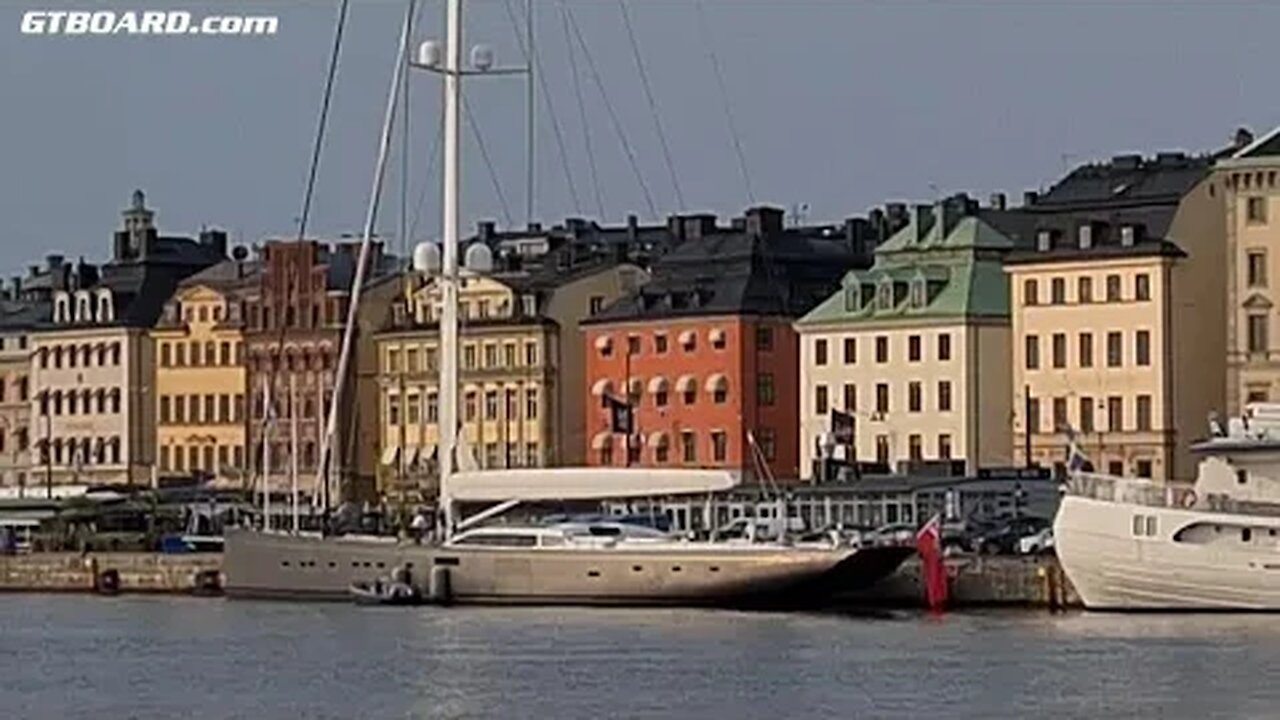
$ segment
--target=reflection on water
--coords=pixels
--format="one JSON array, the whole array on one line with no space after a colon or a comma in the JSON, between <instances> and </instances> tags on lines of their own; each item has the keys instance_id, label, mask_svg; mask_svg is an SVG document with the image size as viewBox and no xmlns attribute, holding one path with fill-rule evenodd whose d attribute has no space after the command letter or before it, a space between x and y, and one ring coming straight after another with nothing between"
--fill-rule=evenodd
<instances>
[{"instance_id":1,"label":"reflection on water","mask_svg":"<svg viewBox=\"0 0 1280 720\"><path fill-rule=\"evenodd\" d=\"M409 609L183 599L0 596L0 701L4 717L197 718L597 718L1004 717L1087 718L1280 717L1280 618L1267 616L968 614L934 618L912 614L872 617L755 614L682 610L500 609Z\"/></svg>"}]
</instances>

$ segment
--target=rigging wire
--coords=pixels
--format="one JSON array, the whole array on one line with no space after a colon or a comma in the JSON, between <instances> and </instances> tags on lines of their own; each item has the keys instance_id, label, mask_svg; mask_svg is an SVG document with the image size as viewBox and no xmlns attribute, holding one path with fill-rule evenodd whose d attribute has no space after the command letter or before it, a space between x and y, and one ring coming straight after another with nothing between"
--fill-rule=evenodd
<instances>
[{"instance_id":1,"label":"rigging wire","mask_svg":"<svg viewBox=\"0 0 1280 720\"><path fill-rule=\"evenodd\" d=\"M436 163L443 136L443 117L441 116L438 121L425 172L424 177L430 177ZM417 230L431 185L425 180L415 207L413 219L410 226L409 235L414 236Z\"/></svg>"},{"instance_id":2,"label":"rigging wire","mask_svg":"<svg viewBox=\"0 0 1280 720\"><path fill-rule=\"evenodd\" d=\"M574 18L571 10L565 8L569 24L584 54L591 76L601 95L615 132L643 194L651 216L656 218L658 214L651 194L640 170L633 150L627 138L613 105L609 99L606 89L592 55Z\"/></svg>"},{"instance_id":3,"label":"rigging wire","mask_svg":"<svg viewBox=\"0 0 1280 720\"><path fill-rule=\"evenodd\" d=\"M476 139L479 150L490 177L491 182L500 204L505 222L508 227L512 227L513 221L509 206L490 155L482 133L468 102L465 95L462 98L462 107L465 113L467 120Z\"/></svg>"},{"instance_id":4,"label":"rigging wire","mask_svg":"<svg viewBox=\"0 0 1280 720\"><path fill-rule=\"evenodd\" d=\"M299 217L297 239L299 243L305 240L320 161L325 140L329 113L349 6L349 0L341 0L330 54L321 106L316 128L301 212ZM283 364L285 343L289 324L284 313L276 312L274 319L280 324L274 349L266 359L268 371L267 383L275 384L278 367ZM268 445L270 427L275 419L275 400L269 408L263 395L262 429L260 440L264 447ZM285 308L292 310L296 302L297 284L296 271L290 271L286 279ZM268 490L266 480L270 474L274 459L268 454L268 461L261 470L264 480L264 492Z\"/></svg>"},{"instance_id":5,"label":"rigging wire","mask_svg":"<svg viewBox=\"0 0 1280 720\"><path fill-rule=\"evenodd\" d=\"M575 212L581 214L581 205L569 162L569 158L560 123L550 91L536 46L531 54L519 30L519 24L511 4L511 0L504 0L504 7L515 31L518 45L525 60L526 65L532 67L542 91L542 95L551 123L553 134L559 153L561 163Z\"/></svg>"},{"instance_id":6,"label":"rigging wire","mask_svg":"<svg viewBox=\"0 0 1280 720\"><path fill-rule=\"evenodd\" d=\"M647 72L626 4L625 0L617 0L642 85L654 124L666 167L670 175L678 206L681 210L686 207L683 194L663 128L658 107L649 81Z\"/></svg>"},{"instance_id":7,"label":"rigging wire","mask_svg":"<svg viewBox=\"0 0 1280 720\"><path fill-rule=\"evenodd\" d=\"M732 143L745 189L750 203L755 205L755 198L739 133L737 129L721 67L715 49L714 42L701 0L695 0L694 4L703 45L707 48L708 56L718 88Z\"/></svg>"},{"instance_id":8,"label":"rigging wire","mask_svg":"<svg viewBox=\"0 0 1280 720\"><path fill-rule=\"evenodd\" d=\"M590 127L587 121L584 99L569 21L568 12L563 0L559 0L559 7L573 82L574 89L591 179L597 206L599 217L603 220L605 216L605 210L603 196L591 141Z\"/></svg>"}]
</instances>

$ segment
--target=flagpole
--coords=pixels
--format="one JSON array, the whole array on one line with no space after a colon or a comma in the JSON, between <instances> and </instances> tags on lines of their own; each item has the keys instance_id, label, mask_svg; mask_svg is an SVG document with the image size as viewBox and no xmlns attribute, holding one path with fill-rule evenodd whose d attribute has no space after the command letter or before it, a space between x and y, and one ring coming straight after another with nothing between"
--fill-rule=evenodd
<instances>
[{"instance_id":1,"label":"flagpole","mask_svg":"<svg viewBox=\"0 0 1280 720\"><path fill-rule=\"evenodd\" d=\"M298 400L296 384L297 374L290 373L290 408L291 430L291 451L290 466L292 517L292 533L297 534L300 528L298 474L299 467L298 454L299 429L298 420Z\"/></svg>"},{"instance_id":2,"label":"flagpole","mask_svg":"<svg viewBox=\"0 0 1280 720\"><path fill-rule=\"evenodd\" d=\"M264 531L269 531L271 523L270 518L270 492L269 481L270 465L269 440L272 410L271 405L271 389L269 376L263 375L263 400L262 457L262 491L263 527Z\"/></svg>"}]
</instances>

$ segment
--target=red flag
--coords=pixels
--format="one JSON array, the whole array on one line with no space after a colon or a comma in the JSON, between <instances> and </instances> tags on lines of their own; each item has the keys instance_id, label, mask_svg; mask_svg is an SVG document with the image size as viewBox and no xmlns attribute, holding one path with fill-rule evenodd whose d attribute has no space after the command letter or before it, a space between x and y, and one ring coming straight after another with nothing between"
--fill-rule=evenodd
<instances>
[{"instance_id":1,"label":"red flag","mask_svg":"<svg viewBox=\"0 0 1280 720\"><path fill-rule=\"evenodd\" d=\"M941 521L939 515L935 515L916 533L917 550L921 560L921 579L924 586L927 606L935 612L943 610L947 600L948 590L947 575L941 548Z\"/></svg>"}]
</instances>

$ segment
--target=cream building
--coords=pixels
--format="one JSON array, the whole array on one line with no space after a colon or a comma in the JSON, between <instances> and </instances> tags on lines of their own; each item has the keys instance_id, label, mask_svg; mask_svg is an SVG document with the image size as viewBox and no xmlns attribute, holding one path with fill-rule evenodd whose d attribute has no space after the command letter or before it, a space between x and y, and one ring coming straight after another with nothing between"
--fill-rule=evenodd
<instances>
[{"instance_id":1,"label":"cream building","mask_svg":"<svg viewBox=\"0 0 1280 720\"><path fill-rule=\"evenodd\" d=\"M481 468L534 467L583 464L585 446L584 352L579 323L593 312L635 287L641 272L632 265L594 258L568 267L549 265L534 271L503 271L465 278L461 291L460 412L465 444ZM410 491L434 495L431 483L438 458L438 324L440 298L437 284L428 282L411 289L406 302L394 311L391 325L377 337L380 378L380 489L385 492Z\"/></svg>"},{"instance_id":2,"label":"cream building","mask_svg":"<svg viewBox=\"0 0 1280 720\"><path fill-rule=\"evenodd\" d=\"M1225 201L1225 227L1228 258L1227 313L1227 411L1235 415L1247 401L1280 401L1280 297L1272 290L1280 281L1280 167L1280 127L1218 162L1213 183L1221 192Z\"/></svg>"},{"instance_id":3,"label":"cream building","mask_svg":"<svg viewBox=\"0 0 1280 720\"><path fill-rule=\"evenodd\" d=\"M173 298L166 304L162 318L151 334L156 355L155 384L159 473L166 475L186 475L205 474L221 486L244 487L252 481L246 454L246 413L247 369L244 362L244 295L256 289L259 278L257 263L230 259L184 280Z\"/></svg>"},{"instance_id":4,"label":"cream building","mask_svg":"<svg viewBox=\"0 0 1280 720\"><path fill-rule=\"evenodd\" d=\"M40 303L20 299L20 283L15 281L15 286L5 289L5 297L0 300L0 487L17 489L19 495L34 493L33 485L39 486L41 478L31 476L29 375L30 369L29 335L34 326L41 320L47 309Z\"/></svg>"},{"instance_id":5,"label":"cream building","mask_svg":"<svg viewBox=\"0 0 1280 720\"><path fill-rule=\"evenodd\" d=\"M1085 221L1070 234L1042 228L1038 250L1010 257L1006 266L1014 293L1013 331L1015 444L1018 458L1046 466L1063 465L1068 427L1074 430L1096 470L1159 479L1192 479L1195 469L1187 446L1206 432L1208 415L1221 405L1220 360L1215 364L1208 329L1221 305L1186 252L1167 239L1146 237L1143 225L1111 226L1100 221ZM1206 253L1200 259L1208 267L1212 256Z\"/></svg>"},{"instance_id":6,"label":"cream building","mask_svg":"<svg viewBox=\"0 0 1280 720\"><path fill-rule=\"evenodd\" d=\"M1013 255L1007 261L1013 304L1012 436L1017 462L1062 467L1066 456L1066 427L1074 429L1096 470L1166 479L1192 479L1196 467L1187 447L1207 432L1209 414L1223 410L1226 397L1226 264L1223 189L1210 175L1213 158L1166 151L1149 158L1122 154L1105 163L1081 164L1030 206L1035 249Z\"/></svg>"},{"instance_id":7,"label":"cream building","mask_svg":"<svg viewBox=\"0 0 1280 720\"><path fill-rule=\"evenodd\" d=\"M980 466L1008 465L1011 461L1006 408L1009 395L1009 301L1000 261L1014 243L977 215L977 208L967 198L957 197L934 206L916 206L907 225L876 249L876 263L870 270L849 272L842 288L795 324L801 336L800 364L801 380L801 474L813 478L819 455L846 461L878 462L894 469L924 461L962 461L970 472ZM830 435L831 410L849 413L856 419L853 449L834 446Z\"/></svg>"},{"instance_id":8,"label":"cream building","mask_svg":"<svg viewBox=\"0 0 1280 720\"><path fill-rule=\"evenodd\" d=\"M150 484L156 480L155 357L150 332L179 280L216 262L225 255L226 234L215 231L202 232L199 242L185 237L160 237L152 223L153 212L146 207L140 190L123 214L123 229L115 233L112 261L102 266L65 262L61 256L50 256L42 288L30 290L48 296L47 313L30 337L30 420L28 436L38 451L30 473L52 484Z\"/></svg>"}]
</instances>

